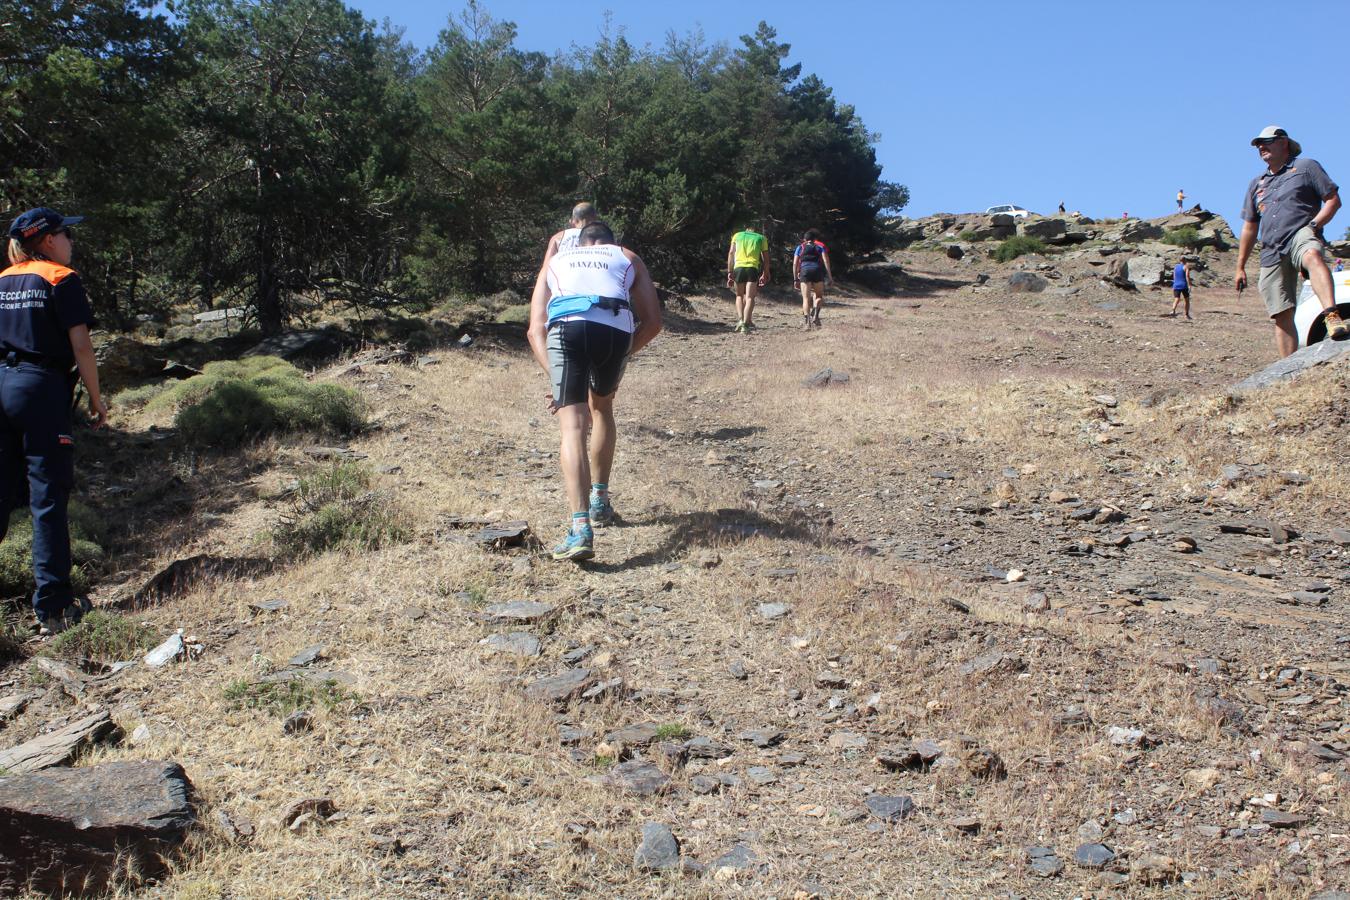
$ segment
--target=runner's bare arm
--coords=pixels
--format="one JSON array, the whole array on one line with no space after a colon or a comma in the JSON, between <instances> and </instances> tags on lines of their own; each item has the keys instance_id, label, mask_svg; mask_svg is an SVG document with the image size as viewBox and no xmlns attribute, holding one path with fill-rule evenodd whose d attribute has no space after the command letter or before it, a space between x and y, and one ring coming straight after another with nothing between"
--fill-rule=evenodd
<instances>
[{"instance_id":1,"label":"runner's bare arm","mask_svg":"<svg viewBox=\"0 0 1350 900\"><path fill-rule=\"evenodd\" d=\"M1246 263L1256 242L1258 231L1258 222L1248 220L1244 222L1239 238L1238 254L1234 279L1234 286L1240 294L1247 286L1247 280L1245 271Z\"/></svg>"},{"instance_id":2,"label":"runner's bare arm","mask_svg":"<svg viewBox=\"0 0 1350 900\"><path fill-rule=\"evenodd\" d=\"M733 241L728 251L726 266L727 274L727 282L729 286L732 284L733 276L733 271L735 255L735 245Z\"/></svg>"},{"instance_id":3,"label":"runner's bare arm","mask_svg":"<svg viewBox=\"0 0 1350 900\"><path fill-rule=\"evenodd\" d=\"M662 314L659 299L650 275L641 258L625 250L634 267L634 282L628 293L634 316L639 320L639 325L633 337L630 354L636 353L652 340L662 329Z\"/></svg>"},{"instance_id":4,"label":"runner's bare arm","mask_svg":"<svg viewBox=\"0 0 1350 900\"><path fill-rule=\"evenodd\" d=\"M547 259L538 272L531 300L530 318L527 333L530 346L536 360L545 373L549 374L549 366L547 354L547 305L549 297L549 290L547 284Z\"/></svg>"},{"instance_id":5,"label":"runner's bare arm","mask_svg":"<svg viewBox=\"0 0 1350 900\"><path fill-rule=\"evenodd\" d=\"M1310 224L1319 231L1327 225L1340 209L1342 204L1338 191L1334 191L1324 198L1322 205Z\"/></svg>"},{"instance_id":6,"label":"runner's bare arm","mask_svg":"<svg viewBox=\"0 0 1350 900\"><path fill-rule=\"evenodd\" d=\"M828 281L833 284L833 275L828 250L822 249L822 257Z\"/></svg>"}]
</instances>

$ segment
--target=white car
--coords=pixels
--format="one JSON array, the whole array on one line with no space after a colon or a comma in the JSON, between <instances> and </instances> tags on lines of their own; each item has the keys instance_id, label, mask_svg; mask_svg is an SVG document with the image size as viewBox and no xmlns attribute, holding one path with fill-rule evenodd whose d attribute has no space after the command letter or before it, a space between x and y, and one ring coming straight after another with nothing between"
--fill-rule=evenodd
<instances>
[{"instance_id":1,"label":"white car","mask_svg":"<svg viewBox=\"0 0 1350 900\"><path fill-rule=\"evenodd\" d=\"M1295 311L1295 326L1300 348L1322 341L1326 336L1326 328L1323 322L1323 310L1310 284L1305 280L1299 295ZM1332 276L1336 306L1343 318L1350 319L1350 267L1340 271L1333 271Z\"/></svg>"},{"instance_id":2,"label":"white car","mask_svg":"<svg viewBox=\"0 0 1350 900\"><path fill-rule=\"evenodd\" d=\"M1030 215L1029 211L1016 205L1000 205L991 207L986 210L986 214L1005 214L1013 216L1015 218L1025 218Z\"/></svg>"}]
</instances>

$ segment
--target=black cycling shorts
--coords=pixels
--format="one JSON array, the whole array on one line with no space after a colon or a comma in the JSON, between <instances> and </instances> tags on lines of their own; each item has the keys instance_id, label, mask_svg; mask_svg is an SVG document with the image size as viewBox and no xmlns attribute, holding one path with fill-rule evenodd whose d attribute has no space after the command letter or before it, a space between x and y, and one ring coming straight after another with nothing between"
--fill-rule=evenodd
<instances>
[{"instance_id":1,"label":"black cycling shorts","mask_svg":"<svg viewBox=\"0 0 1350 900\"><path fill-rule=\"evenodd\" d=\"M799 281L807 283L820 283L824 281L825 273L823 267L819 265L805 264L801 264L799 272Z\"/></svg>"},{"instance_id":2,"label":"black cycling shorts","mask_svg":"<svg viewBox=\"0 0 1350 900\"><path fill-rule=\"evenodd\" d=\"M745 284L758 281L761 275L761 269L757 267L739 267L734 270L734 280L736 284Z\"/></svg>"},{"instance_id":3,"label":"black cycling shorts","mask_svg":"<svg viewBox=\"0 0 1350 900\"><path fill-rule=\"evenodd\" d=\"M620 329L585 320L559 322L548 330L547 349L554 401L558 407L587 402L589 393L604 397L614 393L620 385L633 335Z\"/></svg>"}]
</instances>

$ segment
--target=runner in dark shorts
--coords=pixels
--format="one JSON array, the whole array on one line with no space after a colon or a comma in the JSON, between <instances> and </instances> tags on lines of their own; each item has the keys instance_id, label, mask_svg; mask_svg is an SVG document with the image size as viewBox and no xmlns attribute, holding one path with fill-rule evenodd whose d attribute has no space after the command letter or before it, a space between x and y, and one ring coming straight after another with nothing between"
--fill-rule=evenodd
<instances>
[{"instance_id":1,"label":"runner in dark shorts","mask_svg":"<svg viewBox=\"0 0 1350 900\"><path fill-rule=\"evenodd\" d=\"M757 283L761 274L760 268L756 267L739 267L734 270L734 284L743 285L751 283Z\"/></svg>"},{"instance_id":2,"label":"runner in dark shorts","mask_svg":"<svg viewBox=\"0 0 1350 900\"><path fill-rule=\"evenodd\" d=\"M591 321L576 320L559 323L548 331L547 349L554 404L559 408L571 404L587 402L590 393L606 398L617 390L622 379L632 338L629 332Z\"/></svg>"},{"instance_id":3,"label":"runner in dark shorts","mask_svg":"<svg viewBox=\"0 0 1350 900\"><path fill-rule=\"evenodd\" d=\"M552 389L548 407L557 415L561 432L559 462L572 513L565 536L552 550L552 559L580 561L594 557L594 525L607 525L617 520L608 493L617 437L614 404L628 356L642 349L661 329L661 306L649 273L639 256L619 246L609 226L597 221L584 225L577 236L577 247L552 254L539 271L531 302L531 315L527 335L536 360L550 377Z\"/></svg>"}]
</instances>

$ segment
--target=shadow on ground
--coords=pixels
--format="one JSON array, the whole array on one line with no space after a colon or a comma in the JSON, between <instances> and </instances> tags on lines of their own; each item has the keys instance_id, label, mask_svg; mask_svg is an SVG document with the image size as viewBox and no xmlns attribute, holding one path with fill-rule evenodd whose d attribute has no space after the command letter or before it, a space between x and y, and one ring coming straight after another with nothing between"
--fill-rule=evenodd
<instances>
[{"instance_id":1,"label":"shadow on ground","mask_svg":"<svg viewBox=\"0 0 1350 900\"><path fill-rule=\"evenodd\" d=\"M607 573L627 571L670 562L683 553L691 549L731 546L759 536L804 543L819 544L822 538L806 521L774 519L749 510L723 508L719 510L660 514L648 520L630 519L623 521L628 525L672 526L658 546L623 561L584 564L588 570Z\"/></svg>"}]
</instances>

